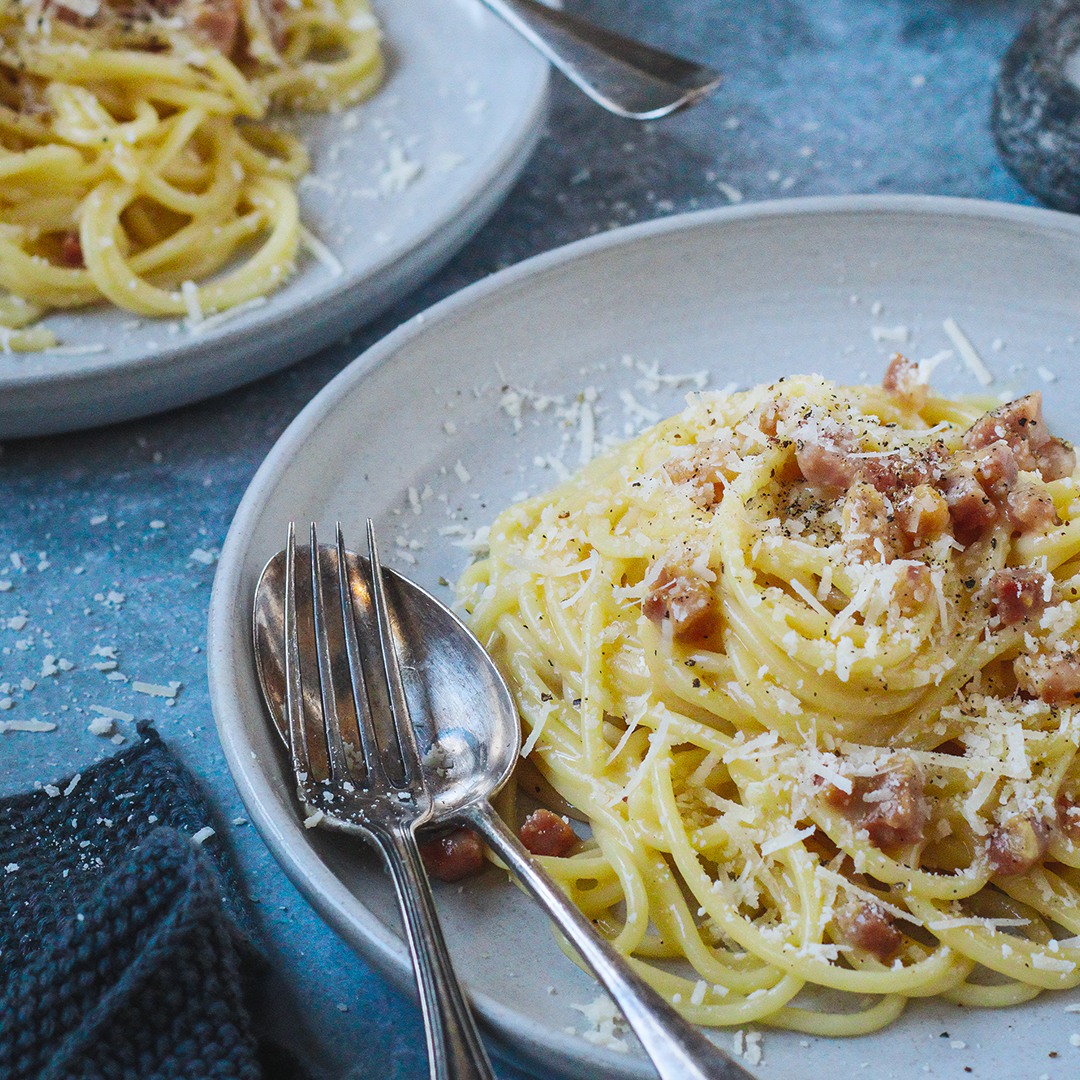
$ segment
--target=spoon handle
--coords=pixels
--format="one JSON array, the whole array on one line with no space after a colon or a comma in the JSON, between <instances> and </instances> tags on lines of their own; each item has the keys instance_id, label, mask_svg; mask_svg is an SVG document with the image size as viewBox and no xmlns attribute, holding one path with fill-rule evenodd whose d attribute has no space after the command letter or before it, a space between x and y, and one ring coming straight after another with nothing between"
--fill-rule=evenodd
<instances>
[{"instance_id":1,"label":"spoon handle","mask_svg":"<svg viewBox=\"0 0 1080 1080\"><path fill-rule=\"evenodd\" d=\"M392 877L402 913L408 945L417 977L432 1080L496 1080L468 1004L453 970L413 831L408 825L397 828L370 830L369 835L378 846Z\"/></svg>"},{"instance_id":2,"label":"spoon handle","mask_svg":"<svg viewBox=\"0 0 1080 1080\"><path fill-rule=\"evenodd\" d=\"M521 885L549 914L618 1005L655 1066L661 1080L754 1080L753 1075L737 1064L681 1015L632 969L626 959L598 934L592 925L532 857L487 801L470 805L461 815L503 859Z\"/></svg>"},{"instance_id":3,"label":"spoon handle","mask_svg":"<svg viewBox=\"0 0 1080 1080\"><path fill-rule=\"evenodd\" d=\"M712 69L644 45L535 0L481 0L484 4L519 32L555 66L600 106L619 116L641 120L655 119L696 103L718 85L721 75Z\"/></svg>"}]
</instances>

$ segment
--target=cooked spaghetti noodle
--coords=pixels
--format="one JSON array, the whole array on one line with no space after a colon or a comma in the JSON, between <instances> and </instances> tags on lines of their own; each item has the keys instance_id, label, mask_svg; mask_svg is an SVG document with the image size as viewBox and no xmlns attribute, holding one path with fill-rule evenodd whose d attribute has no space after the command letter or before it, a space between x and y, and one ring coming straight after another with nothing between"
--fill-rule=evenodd
<instances>
[{"instance_id":1,"label":"cooked spaghetti noodle","mask_svg":"<svg viewBox=\"0 0 1080 1080\"><path fill-rule=\"evenodd\" d=\"M687 410L604 455L556 490L506 509L490 529L490 557L468 569L459 586L475 630L498 661L515 694L531 759L558 793L589 820L592 838L546 864L579 906L687 1017L705 1025L767 1024L820 1034L855 1035L893 1022L910 998L937 995L968 1006L1004 1006L1080 983L1080 672L1080 476L1071 447L1046 433L1037 393L996 409L932 395L911 363L896 357L882 387L838 387L817 377L793 378L744 393L691 395Z\"/></svg>"},{"instance_id":2,"label":"cooked spaghetti noodle","mask_svg":"<svg viewBox=\"0 0 1080 1080\"><path fill-rule=\"evenodd\" d=\"M104 298L137 315L201 317L264 296L287 278L302 234L294 185L310 166L301 142L263 122L274 107L325 111L358 101L373 91L381 76L380 31L364 0L0 0L0 290L0 343L5 351L39 349L55 342L48 329L30 326L48 309L82 306Z\"/></svg>"}]
</instances>

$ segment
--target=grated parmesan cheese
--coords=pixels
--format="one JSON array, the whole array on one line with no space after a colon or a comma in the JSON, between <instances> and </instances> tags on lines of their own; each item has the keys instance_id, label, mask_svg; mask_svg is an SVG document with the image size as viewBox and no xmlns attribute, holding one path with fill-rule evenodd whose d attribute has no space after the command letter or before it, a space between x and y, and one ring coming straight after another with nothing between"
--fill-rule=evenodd
<instances>
[{"instance_id":1,"label":"grated parmesan cheese","mask_svg":"<svg viewBox=\"0 0 1080 1080\"><path fill-rule=\"evenodd\" d=\"M134 681L131 688L137 692L151 696L174 699L182 685L179 681L171 681L166 685L153 684L139 681Z\"/></svg>"},{"instance_id":2,"label":"grated parmesan cheese","mask_svg":"<svg viewBox=\"0 0 1080 1080\"><path fill-rule=\"evenodd\" d=\"M1031 960L1032 966L1039 970L1051 971L1065 974L1069 974L1076 970L1076 964L1072 961L1049 956L1045 953L1031 953Z\"/></svg>"},{"instance_id":3,"label":"grated parmesan cheese","mask_svg":"<svg viewBox=\"0 0 1080 1080\"><path fill-rule=\"evenodd\" d=\"M88 727L90 733L100 737L110 737L115 733L115 728L113 719L106 717L100 716L93 719Z\"/></svg>"},{"instance_id":4,"label":"grated parmesan cheese","mask_svg":"<svg viewBox=\"0 0 1080 1080\"><path fill-rule=\"evenodd\" d=\"M57 727L56 723L46 722L32 718L27 720L12 720L6 721L0 720L0 734L11 731L36 733L54 731Z\"/></svg>"},{"instance_id":5,"label":"grated parmesan cheese","mask_svg":"<svg viewBox=\"0 0 1080 1080\"><path fill-rule=\"evenodd\" d=\"M927 928L933 931L939 931L962 928L978 928L992 930L1030 925L1030 920L1026 919L958 917L936 920L926 924Z\"/></svg>"},{"instance_id":6,"label":"grated parmesan cheese","mask_svg":"<svg viewBox=\"0 0 1080 1080\"><path fill-rule=\"evenodd\" d=\"M921 385L927 385L935 369L943 362L952 358L954 354L953 350L942 350L928 358L918 361L916 382Z\"/></svg>"},{"instance_id":7,"label":"grated parmesan cheese","mask_svg":"<svg viewBox=\"0 0 1080 1080\"><path fill-rule=\"evenodd\" d=\"M249 300L208 316L195 323L188 322L188 331L194 335L211 332L226 323L242 315L267 304L269 299L265 296L258 296ZM148 348L153 344L148 342Z\"/></svg>"},{"instance_id":8,"label":"grated parmesan cheese","mask_svg":"<svg viewBox=\"0 0 1080 1080\"><path fill-rule=\"evenodd\" d=\"M299 229L300 238L305 247L328 269L333 276L338 277L344 275L344 268L341 262L323 242L304 226L300 224Z\"/></svg>"},{"instance_id":9,"label":"grated parmesan cheese","mask_svg":"<svg viewBox=\"0 0 1080 1080\"><path fill-rule=\"evenodd\" d=\"M797 844L815 832L815 826L811 825L801 830L790 828L771 838L760 845L760 852L764 857Z\"/></svg>"},{"instance_id":10,"label":"grated parmesan cheese","mask_svg":"<svg viewBox=\"0 0 1080 1080\"><path fill-rule=\"evenodd\" d=\"M630 1047L620 1035L627 1029L624 1018L610 998L602 996L585 1005L572 1005L572 1007L582 1013L591 1026L581 1032L581 1037L592 1044L622 1053L627 1053Z\"/></svg>"},{"instance_id":11,"label":"grated parmesan cheese","mask_svg":"<svg viewBox=\"0 0 1080 1080\"><path fill-rule=\"evenodd\" d=\"M994 377L981 358L970 341L953 318L949 317L944 320L943 327L966 365L982 386L986 387L994 383Z\"/></svg>"},{"instance_id":12,"label":"grated parmesan cheese","mask_svg":"<svg viewBox=\"0 0 1080 1080\"><path fill-rule=\"evenodd\" d=\"M894 327L877 326L871 327L871 336L875 342L888 342L900 344L906 344L909 339L909 328L905 325L898 325Z\"/></svg>"},{"instance_id":13,"label":"grated parmesan cheese","mask_svg":"<svg viewBox=\"0 0 1080 1080\"><path fill-rule=\"evenodd\" d=\"M188 322L189 326L197 325L203 321L204 315L199 298L198 287L193 280L186 280L181 283L181 295L188 313Z\"/></svg>"}]
</instances>

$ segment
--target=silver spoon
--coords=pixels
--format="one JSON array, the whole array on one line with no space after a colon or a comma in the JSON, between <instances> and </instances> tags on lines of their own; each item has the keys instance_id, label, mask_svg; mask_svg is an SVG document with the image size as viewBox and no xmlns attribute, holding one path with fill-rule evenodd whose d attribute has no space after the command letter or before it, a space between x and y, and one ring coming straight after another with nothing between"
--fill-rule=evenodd
<instances>
[{"instance_id":1,"label":"silver spoon","mask_svg":"<svg viewBox=\"0 0 1080 1080\"><path fill-rule=\"evenodd\" d=\"M520 726L515 706L503 678L477 639L439 600L392 570L385 569L384 583L409 710L415 724L436 821L461 823L475 830L500 856L523 887L543 907L611 995L652 1060L662 1080L754 1080L750 1074L677 1013L602 937L539 865L493 809L488 799L506 782L520 755ZM284 630L285 555L283 551L268 562L257 585L254 608L254 640L259 681L276 729L287 743L283 704L285 687L283 652ZM351 578L358 581L361 558L349 552Z\"/></svg>"},{"instance_id":2,"label":"silver spoon","mask_svg":"<svg viewBox=\"0 0 1080 1080\"><path fill-rule=\"evenodd\" d=\"M718 86L722 76L715 70L644 45L535 0L482 0L484 4L518 31L555 66L600 106L619 116L640 120L656 119L696 103Z\"/></svg>"}]
</instances>

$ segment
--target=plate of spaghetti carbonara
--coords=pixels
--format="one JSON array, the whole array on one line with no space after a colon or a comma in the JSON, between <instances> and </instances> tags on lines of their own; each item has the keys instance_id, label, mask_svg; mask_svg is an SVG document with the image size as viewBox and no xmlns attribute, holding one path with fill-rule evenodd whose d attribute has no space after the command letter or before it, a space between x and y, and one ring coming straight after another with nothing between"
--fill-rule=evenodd
<instances>
[{"instance_id":1,"label":"plate of spaghetti carbonara","mask_svg":"<svg viewBox=\"0 0 1080 1080\"><path fill-rule=\"evenodd\" d=\"M1071 1055L1080 976L1080 472L1073 446L1080 381L1067 361L1079 329L1062 275L1080 255L1080 226L1052 212L935 199L852 198L737 208L641 226L537 258L441 304L417 330L381 345L302 414L257 477L224 546L210 627L224 644L209 672L219 730L245 800L310 900L391 973L408 973L400 943L387 941L394 900L368 864L287 822L288 797L274 736L249 718L258 700L245 643L230 638L229 614L280 542L282 513L352 524L374 512L393 541L398 569L455 603L503 672L522 718L522 765L497 807L585 913L677 1008L749 1062L789 1078L855 1074L1027 1077L1029 1061ZM649 1076L649 1067L591 979L562 954L543 918L461 835L434 840L429 869L455 884L438 893L456 963L491 1022L524 1053L578 1075ZM392 404L403 399L421 416L403 453ZM433 376L446 352L464 358L453 386Z\"/></svg>"},{"instance_id":2,"label":"plate of spaghetti carbonara","mask_svg":"<svg viewBox=\"0 0 1080 1080\"><path fill-rule=\"evenodd\" d=\"M0 412L0 434L28 434L113 420L192 400L294 361L377 312L452 251L512 181L534 141L544 96L545 70L503 32L460 4L412 3L373 8L363 0L3 0L0 9L0 380L10 398ZM446 32L441 45L430 34L432 19Z\"/></svg>"},{"instance_id":3,"label":"plate of spaghetti carbonara","mask_svg":"<svg viewBox=\"0 0 1080 1080\"><path fill-rule=\"evenodd\" d=\"M1080 490L1074 450L1046 429L1039 390L1007 403L950 400L933 394L913 362L897 354L879 386L842 387L819 378L794 377L742 393L694 393L687 410L601 457L555 491L508 508L490 527L490 551L458 583L475 631L492 652L514 691L533 760L558 793L590 822L589 844L568 833L568 852L551 865L584 910L632 956L685 959L692 972L653 969L654 982L700 1023L734 1026L754 1020L828 1036L863 1033L893 1022L911 997L936 994L964 1006L1000 1007L1080 984L1080 576ZM833 1010L788 1005L808 985L877 998L871 1008Z\"/></svg>"}]
</instances>

